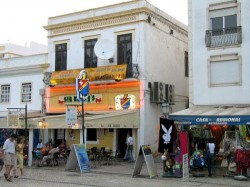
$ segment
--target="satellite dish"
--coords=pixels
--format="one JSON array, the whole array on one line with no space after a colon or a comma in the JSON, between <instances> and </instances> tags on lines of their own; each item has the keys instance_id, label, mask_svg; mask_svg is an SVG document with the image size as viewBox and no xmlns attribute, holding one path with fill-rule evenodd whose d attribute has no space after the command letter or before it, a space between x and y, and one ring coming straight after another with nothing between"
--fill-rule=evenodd
<instances>
[{"instance_id":1,"label":"satellite dish","mask_svg":"<svg viewBox=\"0 0 250 187\"><path fill-rule=\"evenodd\" d=\"M107 39L101 39L97 41L94 47L94 51L97 57L101 59L111 59L109 58L113 57L114 53L114 46L113 42Z\"/></svg>"}]
</instances>

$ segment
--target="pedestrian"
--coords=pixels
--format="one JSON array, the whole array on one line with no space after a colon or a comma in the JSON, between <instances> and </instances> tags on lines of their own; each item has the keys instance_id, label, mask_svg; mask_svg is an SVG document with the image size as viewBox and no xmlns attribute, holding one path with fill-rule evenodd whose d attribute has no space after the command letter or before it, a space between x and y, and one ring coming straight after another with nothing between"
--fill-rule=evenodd
<instances>
[{"instance_id":1,"label":"pedestrian","mask_svg":"<svg viewBox=\"0 0 250 187\"><path fill-rule=\"evenodd\" d=\"M214 139L212 138L210 138L208 143L207 144L207 151L206 156L208 171L209 177L213 176L212 175L212 174L215 175L215 167L214 163L215 155L215 146Z\"/></svg>"},{"instance_id":2,"label":"pedestrian","mask_svg":"<svg viewBox=\"0 0 250 187\"><path fill-rule=\"evenodd\" d=\"M23 173L23 161L24 163L23 151L25 146L24 141L25 143L25 139L21 137L20 136L17 140L17 144L16 148L17 152L17 160L18 164L17 167L20 171L20 174L22 177Z\"/></svg>"},{"instance_id":3,"label":"pedestrian","mask_svg":"<svg viewBox=\"0 0 250 187\"><path fill-rule=\"evenodd\" d=\"M15 151L16 153L15 148L15 142L16 136L15 134L11 134L9 138L4 142L3 151L4 149L4 163L6 171L4 174L5 177L7 181L12 182L12 180L10 176L10 173L13 167L14 167Z\"/></svg>"},{"instance_id":4,"label":"pedestrian","mask_svg":"<svg viewBox=\"0 0 250 187\"><path fill-rule=\"evenodd\" d=\"M0 174L3 168L4 162L4 160L3 162L4 158L4 153L3 146L1 143L0 148Z\"/></svg>"},{"instance_id":5,"label":"pedestrian","mask_svg":"<svg viewBox=\"0 0 250 187\"><path fill-rule=\"evenodd\" d=\"M127 146L128 156L128 160L129 162L133 162L134 161L133 158L133 148L134 142L133 138L130 133L131 132L128 132L127 137L128 137L127 140Z\"/></svg>"}]
</instances>

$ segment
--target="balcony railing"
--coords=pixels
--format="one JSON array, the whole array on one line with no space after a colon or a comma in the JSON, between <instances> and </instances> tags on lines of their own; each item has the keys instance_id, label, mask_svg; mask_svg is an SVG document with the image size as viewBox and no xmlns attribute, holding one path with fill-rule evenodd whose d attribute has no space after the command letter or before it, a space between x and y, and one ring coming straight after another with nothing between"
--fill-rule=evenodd
<instances>
[{"instance_id":1,"label":"balcony railing","mask_svg":"<svg viewBox=\"0 0 250 187\"><path fill-rule=\"evenodd\" d=\"M242 43L242 31L241 26L237 26L239 27L227 28L225 28L217 30L208 30L207 29L205 38L206 46L209 47L217 47L226 46L237 45Z\"/></svg>"}]
</instances>

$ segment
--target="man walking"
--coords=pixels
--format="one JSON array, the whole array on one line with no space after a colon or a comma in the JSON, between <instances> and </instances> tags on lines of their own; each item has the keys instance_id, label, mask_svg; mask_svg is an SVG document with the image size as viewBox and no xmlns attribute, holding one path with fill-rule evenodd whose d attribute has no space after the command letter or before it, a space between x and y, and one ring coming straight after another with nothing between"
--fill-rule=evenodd
<instances>
[{"instance_id":1,"label":"man walking","mask_svg":"<svg viewBox=\"0 0 250 187\"><path fill-rule=\"evenodd\" d=\"M128 137L127 140L127 146L128 156L129 162L133 162L134 161L133 158L133 146L134 142L133 138L130 133L131 132L128 132L127 137Z\"/></svg>"},{"instance_id":2,"label":"man walking","mask_svg":"<svg viewBox=\"0 0 250 187\"><path fill-rule=\"evenodd\" d=\"M10 175L11 169L12 169L14 165L15 153L15 142L16 136L15 134L11 134L9 138L4 142L3 151L4 149L4 161L6 172L5 174L4 172L4 175L7 181L12 182L12 178L11 180Z\"/></svg>"}]
</instances>

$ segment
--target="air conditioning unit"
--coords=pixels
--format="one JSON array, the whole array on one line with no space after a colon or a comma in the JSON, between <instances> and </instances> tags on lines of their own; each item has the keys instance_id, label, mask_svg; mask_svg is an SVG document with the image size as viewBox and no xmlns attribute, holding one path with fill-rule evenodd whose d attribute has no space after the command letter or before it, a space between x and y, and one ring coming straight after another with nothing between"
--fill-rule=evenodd
<instances>
[{"instance_id":1,"label":"air conditioning unit","mask_svg":"<svg viewBox=\"0 0 250 187\"><path fill-rule=\"evenodd\" d=\"M151 84L150 98L151 102L155 103L159 103L164 102L165 96L165 84L161 82L153 82L153 85Z\"/></svg>"},{"instance_id":2,"label":"air conditioning unit","mask_svg":"<svg viewBox=\"0 0 250 187\"><path fill-rule=\"evenodd\" d=\"M170 84L166 84L165 87L165 92L166 92L165 96L166 96L165 98L166 102L170 104L170 105L174 105L175 103L175 86Z\"/></svg>"}]
</instances>

